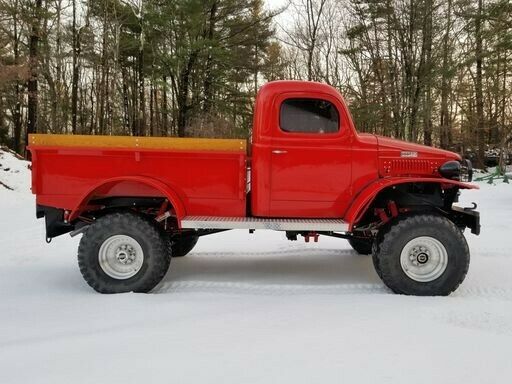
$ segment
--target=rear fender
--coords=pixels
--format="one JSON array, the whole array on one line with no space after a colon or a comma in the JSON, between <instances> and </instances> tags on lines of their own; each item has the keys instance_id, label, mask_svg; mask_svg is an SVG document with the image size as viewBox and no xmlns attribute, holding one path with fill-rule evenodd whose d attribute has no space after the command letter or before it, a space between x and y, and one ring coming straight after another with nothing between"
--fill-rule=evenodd
<instances>
[{"instance_id":1,"label":"rear fender","mask_svg":"<svg viewBox=\"0 0 512 384\"><path fill-rule=\"evenodd\" d=\"M178 226L180 226L181 220L186 214L184 204L175 190L159 180L150 177L140 176L125 176L108 179L96 185L84 194L80 199L80 203L74 207L69 216L68 220L72 221L78 217L89 205L90 200L97 195L102 195L107 191L114 191L119 190L116 194L110 196L123 196L142 197L133 192L133 186L139 187L144 196L159 197L166 197L174 209L177 217ZM127 183L132 187L130 192L122 192Z\"/></svg>"},{"instance_id":2,"label":"rear fender","mask_svg":"<svg viewBox=\"0 0 512 384\"><path fill-rule=\"evenodd\" d=\"M350 205L344 216L344 220L349 224L349 231L352 231L354 225L358 223L367 211L371 204L380 192L387 188L397 185L411 183L439 183L442 189L447 189L455 187L462 189L480 189L477 185L441 178L396 178L389 178L381 179L369 185L359 192Z\"/></svg>"}]
</instances>

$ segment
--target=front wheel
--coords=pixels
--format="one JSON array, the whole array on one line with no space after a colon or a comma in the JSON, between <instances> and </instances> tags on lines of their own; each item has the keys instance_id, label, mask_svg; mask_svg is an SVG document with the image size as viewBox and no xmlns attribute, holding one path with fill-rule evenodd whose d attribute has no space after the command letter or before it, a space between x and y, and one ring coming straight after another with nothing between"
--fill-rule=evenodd
<instances>
[{"instance_id":1,"label":"front wheel","mask_svg":"<svg viewBox=\"0 0 512 384\"><path fill-rule=\"evenodd\" d=\"M113 213L100 218L91 224L81 239L78 252L78 261L81 273L86 281L92 288L101 293L142 292L147 292L154 288L165 275L169 267L171 255L167 248L167 242L165 237L156 225L147 219L132 213Z\"/></svg>"},{"instance_id":2,"label":"front wheel","mask_svg":"<svg viewBox=\"0 0 512 384\"><path fill-rule=\"evenodd\" d=\"M431 296L448 295L456 289L463 281L468 271L470 256L466 240L458 227L445 217L432 214L424 214L404 218L389 227L379 234L373 248L373 261L377 272L383 281L393 292L401 294Z\"/></svg>"}]
</instances>

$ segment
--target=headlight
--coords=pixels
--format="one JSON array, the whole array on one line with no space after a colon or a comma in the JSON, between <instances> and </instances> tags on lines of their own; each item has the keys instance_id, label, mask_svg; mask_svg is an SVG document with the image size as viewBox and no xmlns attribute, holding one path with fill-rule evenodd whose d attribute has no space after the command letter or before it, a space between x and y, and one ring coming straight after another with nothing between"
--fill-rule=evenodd
<instances>
[{"instance_id":1,"label":"headlight","mask_svg":"<svg viewBox=\"0 0 512 384\"><path fill-rule=\"evenodd\" d=\"M463 161L462 159L461 170L461 181L471 182L472 181L473 173L473 169L471 161L468 159L464 159Z\"/></svg>"},{"instance_id":2,"label":"headlight","mask_svg":"<svg viewBox=\"0 0 512 384\"><path fill-rule=\"evenodd\" d=\"M439 173L444 177L448 179L460 180L461 170L461 165L462 164L457 161L453 160L454 161L448 161L439 167Z\"/></svg>"}]
</instances>

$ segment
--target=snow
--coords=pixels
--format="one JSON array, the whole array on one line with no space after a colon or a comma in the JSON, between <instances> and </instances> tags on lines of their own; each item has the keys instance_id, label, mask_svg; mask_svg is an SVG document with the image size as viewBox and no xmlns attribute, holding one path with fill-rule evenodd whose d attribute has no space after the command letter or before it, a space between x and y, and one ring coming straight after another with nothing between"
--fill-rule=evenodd
<instances>
[{"instance_id":1,"label":"snow","mask_svg":"<svg viewBox=\"0 0 512 384\"><path fill-rule=\"evenodd\" d=\"M11 153L3 150L0 147L0 190L5 189L9 189L26 193L30 187L30 181L29 162L21 160Z\"/></svg>"},{"instance_id":2,"label":"snow","mask_svg":"<svg viewBox=\"0 0 512 384\"><path fill-rule=\"evenodd\" d=\"M35 201L29 190L29 171L26 163L0 151L0 180L15 191L0 187L0 383L143 383L164 382L187 383L305 383L318 382L409 383L475 383L508 381L512 373L509 354L512 337L512 264L510 228L512 224L512 184L481 185L481 191L463 191L463 203L478 202L482 217L482 233L479 237L466 233L473 255L468 276L458 291L448 297L409 297L390 294L375 274L370 258L356 255L345 241L321 237L318 244L286 241L283 233L259 231L252 235L244 231L233 231L204 237L190 256L172 261L170 272L153 294L99 295L88 287L80 275L76 260L77 240L63 235L48 245L44 242L44 221L35 219Z\"/></svg>"}]
</instances>

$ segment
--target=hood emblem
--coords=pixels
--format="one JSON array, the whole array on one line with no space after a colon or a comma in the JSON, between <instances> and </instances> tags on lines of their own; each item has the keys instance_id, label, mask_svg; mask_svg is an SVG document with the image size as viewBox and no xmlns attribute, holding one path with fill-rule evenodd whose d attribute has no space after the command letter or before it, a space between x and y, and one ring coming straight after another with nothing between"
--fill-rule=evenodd
<instances>
[{"instance_id":1,"label":"hood emblem","mask_svg":"<svg viewBox=\"0 0 512 384\"><path fill-rule=\"evenodd\" d=\"M414 151L401 151L400 156L403 158L417 158L418 156L418 152Z\"/></svg>"}]
</instances>

